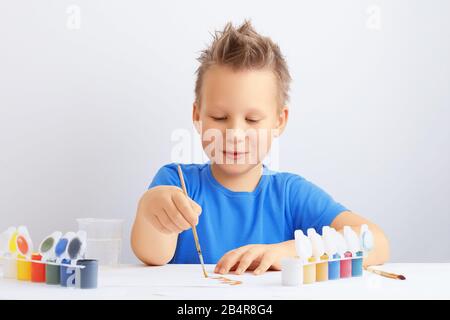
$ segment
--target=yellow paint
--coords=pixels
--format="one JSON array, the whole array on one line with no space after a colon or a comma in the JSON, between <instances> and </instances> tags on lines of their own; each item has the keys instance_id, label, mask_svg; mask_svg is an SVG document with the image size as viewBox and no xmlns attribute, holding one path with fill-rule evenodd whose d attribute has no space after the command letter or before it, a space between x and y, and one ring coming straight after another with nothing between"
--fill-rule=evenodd
<instances>
[{"instance_id":1,"label":"yellow paint","mask_svg":"<svg viewBox=\"0 0 450 320\"><path fill-rule=\"evenodd\" d=\"M31 263L32 262L28 261L17 260L17 278L18 280L29 281L31 280ZM18 255L18 259L25 259L25 257L21 255Z\"/></svg>"},{"instance_id":2,"label":"yellow paint","mask_svg":"<svg viewBox=\"0 0 450 320\"><path fill-rule=\"evenodd\" d=\"M8 248L10 253L14 253L17 252L17 245L16 241L17 239L18 233L19 232L15 231L14 232L9 240Z\"/></svg>"},{"instance_id":3,"label":"yellow paint","mask_svg":"<svg viewBox=\"0 0 450 320\"><path fill-rule=\"evenodd\" d=\"M304 265L303 268L303 283L306 284L310 284L315 282L316 278L316 265L314 264L310 264L308 265ZM312 257L308 259L308 262L313 262L315 261L313 257Z\"/></svg>"},{"instance_id":4,"label":"yellow paint","mask_svg":"<svg viewBox=\"0 0 450 320\"><path fill-rule=\"evenodd\" d=\"M316 266L316 281L327 281L328 279L328 262L321 262L323 263L318 263ZM328 254L323 254L320 258L321 261L328 261L329 259L327 255Z\"/></svg>"}]
</instances>

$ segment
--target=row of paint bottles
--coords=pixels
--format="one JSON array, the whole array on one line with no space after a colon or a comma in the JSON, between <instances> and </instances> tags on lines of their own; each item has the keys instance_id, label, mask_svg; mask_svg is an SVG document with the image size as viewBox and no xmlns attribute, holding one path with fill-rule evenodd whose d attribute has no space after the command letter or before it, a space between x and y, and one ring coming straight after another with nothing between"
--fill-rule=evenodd
<instances>
[{"instance_id":1,"label":"row of paint bottles","mask_svg":"<svg viewBox=\"0 0 450 320\"><path fill-rule=\"evenodd\" d=\"M362 276L363 272L363 259L364 251L370 251L373 246L373 237L369 230L367 225L362 225L359 238L350 226L344 226L344 236L332 228L327 226L323 227L322 236L317 233L315 229L311 228L307 230L307 236L303 234L302 230L295 230L295 241L297 254L303 264L303 283L308 284L317 281L336 280L336 279Z\"/></svg>"},{"instance_id":2,"label":"row of paint bottles","mask_svg":"<svg viewBox=\"0 0 450 320\"><path fill-rule=\"evenodd\" d=\"M11 278L19 280L37 282L45 282L48 284L59 284L62 286L75 286L75 269L67 266L59 266L62 264L68 264L75 265L78 259L84 257L86 247L85 243L86 235L84 231L79 231L78 233L68 232L63 237L61 232L56 231L42 241L40 246L39 253L33 253L33 245L27 229L24 225L17 228L13 227L8 228L1 236L0 242L1 244L0 253L6 258L3 268L3 276L6 278ZM72 241L77 237L78 241ZM41 261L45 263L37 262Z\"/></svg>"}]
</instances>

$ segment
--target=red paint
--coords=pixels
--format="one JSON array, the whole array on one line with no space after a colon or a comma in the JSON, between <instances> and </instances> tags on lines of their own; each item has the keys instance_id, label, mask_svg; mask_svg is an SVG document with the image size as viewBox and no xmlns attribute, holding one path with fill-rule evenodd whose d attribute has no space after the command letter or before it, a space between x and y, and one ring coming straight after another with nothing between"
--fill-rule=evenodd
<instances>
[{"instance_id":1,"label":"red paint","mask_svg":"<svg viewBox=\"0 0 450 320\"><path fill-rule=\"evenodd\" d=\"M23 236L18 236L16 242L17 240L17 246L19 250L19 251L22 255L26 255L28 252L28 244L26 240Z\"/></svg>"},{"instance_id":2,"label":"red paint","mask_svg":"<svg viewBox=\"0 0 450 320\"><path fill-rule=\"evenodd\" d=\"M32 262L31 265L31 281L34 282L45 282L45 264ZM41 257L42 258L40 254L33 254L32 256L32 260L34 260L41 261Z\"/></svg>"},{"instance_id":3,"label":"red paint","mask_svg":"<svg viewBox=\"0 0 450 320\"><path fill-rule=\"evenodd\" d=\"M342 278L346 278L351 277L352 273L352 260L350 259L348 260L341 260L340 263L340 277ZM351 252L348 252L348 251L344 253L344 257L347 258L351 258L352 256Z\"/></svg>"}]
</instances>

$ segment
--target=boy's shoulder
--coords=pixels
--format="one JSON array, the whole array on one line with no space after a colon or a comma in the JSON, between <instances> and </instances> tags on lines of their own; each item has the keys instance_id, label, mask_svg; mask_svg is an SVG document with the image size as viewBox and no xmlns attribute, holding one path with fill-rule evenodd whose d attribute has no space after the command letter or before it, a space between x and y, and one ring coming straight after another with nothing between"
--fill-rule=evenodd
<instances>
[{"instance_id":1,"label":"boy's shoulder","mask_svg":"<svg viewBox=\"0 0 450 320\"><path fill-rule=\"evenodd\" d=\"M268 176L274 179L274 180L287 181L295 180L300 181L306 181L306 179L300 175L295 173L284 171L277 171L269 169L268 167L264 165L263 170L263 174Z\"/></svg>"}]
</instances>

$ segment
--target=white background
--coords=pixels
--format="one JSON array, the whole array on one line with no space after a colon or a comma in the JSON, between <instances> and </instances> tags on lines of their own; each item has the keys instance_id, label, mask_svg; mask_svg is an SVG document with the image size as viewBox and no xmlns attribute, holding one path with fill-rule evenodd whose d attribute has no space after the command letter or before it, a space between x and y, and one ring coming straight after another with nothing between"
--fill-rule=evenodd
<instances>
[{"instance_id":1,"label":"white background","mask_svg":"<svg viewBox=\"0 0 450 320\"><path fill-rule=\"evenodd\" d=\"M54 230L76 230L76 217L125 218L123 262L136 262L129 245L129 235L138 200L159 167L171 161L171 152L175 144L170 135L177 129L192 130L191 112L197 55L211 40L211 33L229 21L238 24L249 17L258 31L273 38L280 46L287 59L293 77L290 122L279 142L279 170L297 173L325 189L338 201L382 226L391 240L393 261L450 261L449 157L450 117L450 3L446 1L197 1L11 1L0 1L0 231L11 225L27 224L35 243ZM81 20L73 20L78 7ZM192 140L198 142L198 136L192 133Z\"/></svg>"}]
</instances>

